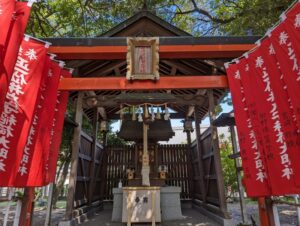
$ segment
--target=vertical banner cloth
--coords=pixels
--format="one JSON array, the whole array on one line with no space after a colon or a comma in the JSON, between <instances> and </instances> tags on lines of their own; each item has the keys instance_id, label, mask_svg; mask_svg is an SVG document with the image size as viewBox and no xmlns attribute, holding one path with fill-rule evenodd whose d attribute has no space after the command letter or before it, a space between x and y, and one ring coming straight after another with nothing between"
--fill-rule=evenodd
<instances>
[{"instance_id":1,"label":"vertical banner cloth","mask_svg":"<svg viewBox=\"0 0 300 226\"><path fill-rule=\"evenodd\" d=\"M289 11L281 16L282 22L271 31L267 32L266 37L262 40L257 42L258 46L249 53L244 54L242 58L226 65L230 88L232 95L238 132L240 137L241 155L246 177L250 171L251 165L247 159L251 156L250 152L244 151L245 147L249 149L249 144L244 140L245 134L249 133L249 128L253 129L252 137L256 138L258 148L262 156L260 156L263 161L256 161L256 167L260 166L266 169L267 180L270 187L271 195L283 195L300 193L300 100L299 95L300 83L300 3L299 0ZM252 193L252 183L256 183L253 177L245 179L246 189L249 196L259 196L266 194L261 190ZM250 122L253 124L246 127L246 122ZM246 179L250 179L247 183Z\"/></svg>"},{"instance_id":2,"label":"vertical banner cloth","mask_svg":"<svg viewBox=\"0 0 300 226\"><path fill-rule=\"evenodd\" d=\"M285 14L283 14L281 19L282 19L285 24L286 28L287 28L289 33L290 33L292 39L294 39L293 43L298 44L297 41L299 42L300 40L299 31L300 33L300 2L298 2Z\"/></svg>"},{"instance_id":3,"label":"vertical banner cloth","mask_svg":"<svg viewBox=\"0 0 300 226\"><path fill-rule=\"evenodd\" d=\"M294 131L287 131L285 124L284 115L289 108L285 109L280 108L281 93L277 93L275 84L270 82L270 76L275 76L270 74L269 69L265 63L267 55L262 53L259 46L256 50L249 54L248 63L249 61L249 75L248 86L255 91L252 95L254 96L256 102L260 125L258 125L263 133L263 140L267 162L268 171L273 195L295 194L300 192L300 189L296 187L291 160L292 158L291 153L296 151L292 146L288 146L286 136L288 132L296 132ZM294 171L299 167L294 164Z\"/></svg>"},{"instance_id":4,"label":"vertical banner cloth","mask_svg":"<svg viewBox=\"0 0 300 226\"><path fill-rule=\"evenodd\" d=\"M2 43L2 36L0 45L4 44L1 56L0 68L0 115L3 110L3 106L8 88L9 83L11 79L13 71L16 61L18 54L19 48L23 38L30 12L32 2L26 3L28 2L15 2L15 10L13 18L10 23L1 23L1 35L2 33L2 28L7 32L4 43Z\"/></svg>"},{"instance_id":5,"label":"vertical banner cloth","mask_svg":"<svg viewBox=\"0 0 300 226\"><path fill-rule=\"evenodd\" d=\"M27 161L27 159L21 159L26 142L33 116L34 109L37 99L38 92L43 74L44 65L47 49L43 44L30 40L23 39L19 52L17 60L7 94L6 95L3 112L1 113L0 120L0 186L13 186L13 182L14 178L11 176L16 175L21 161Z\"/></svg>"},{"instance_id":6,"label":"vertical banner cloth","mask_svg":"<svg viewBox=\"0 0 300 226\"><path fill-rule=\"evenodd\" d=\"M294 110L297 122L298 128L300 128L300 100L299 96L300 84L300 46L297 52L295 46L291 39L291 35L288 33L284 22L277 27L270 33L269 38L274 48L274 52L276 53L276 58L278 62L282 72L284 82L286 83L286 87L290 98L291 104Z\"/></svg>"},{"instance_id":7,"label":"vertical banner cloth","mask_svg":"<svg viewBox=\"0 0 300 226\"><path fill-rule=\"evenodd\" d=\"M300 150L300 137L298 124L296 122L296 118L294 109L291 105L291 102L289 101L289 97L280 67L277 61L275 52L269 50L273 50L272 44L268 38L262 41L260 47L256 50L262 57L263 55L264 63L266 68L264 73L269 75L263 80L269 83L272 89L278 110L279 115L284 139L287 146L287 152L290 157L292 169L293 169L292 175L292 179L293 179L298 192L299 194L300 182L300 177L294 175L300 175L300 166L299 162ZM283 150L281 150L281 166L285 161L285 145Z\"/></svg>"},{"instance_id":8,"label":"vertical banner cloth","mask_svg":"<svg viewBox=\"0 0 300 226\"><path fill-rule=\"evenodd\" d=\"M65 114L67 106L68 101L69 93L68 91L59 91L58 94L57 98L57 102L55 110L55 115L53 120L52 127L50 143L50 148L47 161L44 165L45 167L46 174L45 180L45 184L50 184L48 183L54 182L55 178L57 163L58 155L60 148L61 141L62 137L63 129ZM62 73L62 77L65 78L70 78L71 76L71 72L63 68Z\"/></svg>"},{"instance_id":9,"label":"vertical banner cloth","mask_svg":"<svg viewBox=\"0 0 300 226\"><path fill-rule=\"evenodd\" d=\"M237 127L240 149L241 157L243 162L242 167L243 165L244 179L243 179L246 189L247 195L251 197L266 196L271 194L270 188L267 181L268 180L266 171L262 166L263 159L261 158L262 154L258 148L257 142L250 117L248 108L246 104L244 95L243 88L240 81L240 72L236 64L232 64L226 68L228 77L229 84L231 89L232 99L234 105L235 119Z\"/></svg>"},{"instance_id":10,"label":"vertical banner cloth","mask_svg":"<svg viewBox=\"0 0 300 226\"><path fill-rule=\"evenodd\" d=\"M28 159L28 161L22 161L16 178L14 186L17 187L39 186L43 186L43 162L42 160L47 149L49 149L50 135L49 126L49 122L52 122L54 114L54 110L56 102L57 91L61 68L56 62L52 61L47 57L45 65L43 74L45 74L42 82L40 96L35 108L35 111L29 134L26 145L23 152L23 158Z\"/></svg>"},{"instance_id":11,"label":"vertical banner cloth","mask_svg":"<svg viewBox=\"0 0 300 226\"><path fill-rule=\"evenodd\" d=\"M14 0L0 0L0 22L1 26L0 41L0 73L4 72L3 71L3 64L4 50L4 46L6 42L8 35L9 30L13 20L13 16L15 9L16 1Z\"/></svg>"}]
</instances>

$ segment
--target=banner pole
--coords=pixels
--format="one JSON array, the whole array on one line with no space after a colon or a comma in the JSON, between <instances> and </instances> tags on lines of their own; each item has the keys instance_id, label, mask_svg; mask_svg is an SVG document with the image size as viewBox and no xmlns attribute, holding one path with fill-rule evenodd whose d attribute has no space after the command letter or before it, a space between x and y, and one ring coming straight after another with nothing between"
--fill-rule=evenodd
<instances>
[{"instance_id":1,"label":"banner pole","mask_svg":"<svg viewBox=\"0 0 300 226\"><path fill-rule=\"evenodd\" d=\"M23 200L19 199L17 201L16 211L15 209L15 215L14 219L13 226L17 226L19 225L21 210L22 205L22 201Z\"/></svg>"},{"instance_id":2,"label":"banner pole","mask_svg":"<svg viewBox=\"0 0 300 226\"><path fill-rule=\"evenodd\" d=\"M266 210L266 206L265 197L259 197L258 200L259 215L260 219L260 225L263 226L270 226L267 212Z\"/></svg>"},{"instance_id":3,"label":"banner pole","mask_svg":"<svg viewBox=\"0 0 300 226\"><path fill-rule=\"evenodd\" d=\"M8 219L9 215L10 208L12 201L12 200L14 193L15 189L13 188L9 188L9 192L8 201L9 201L7 205L5 213L4 222L3 226L7 226Z\"/></svg>"},{"instance_id":4,"label":"banner pole","mask_svg":"<svg viewBox=\"0 0 300 226\"><path fill-rule=\"evenodd\" d=\"M49 186L48 202L46 213L46 215L45 226L50 226L51 222L52 206L53 193L54 187L54 183L50 183Z\"/></svg>"},{"instance_id":5,"label":"banner pole","mask_svg":"<svg viewBox=\"0 0 300 226\"><path fill-rule=\"evenodd\" d=\"M19 222L19 226L29 226L30 224L31 218L31 214L33 210L33 206L32 203L34 199L34 192L35 188L33 187L28 187L24 189L24 196L22 200L22 205L20 218Z\"/></svg>"},{"instance_id":6,"label":"banner pole","mask_svg":"<svg viewBox=\"0 0 300 226\"><path fill-rule=\"evenodd\" d=\"M277 206L275 204L272 206L274 218L275 226L280 226L280 221L279 217L278 210Z\"/></svg>"},{"instance_id":7,"label":"banner pole","mask_svg":"<svg viewBox=\"0 0 300 226\"><path fill-rule=\"evenodd\" d=\"M298 221L298 225L300 225L300 207L297 207L297 213ZM299 195L294 195L294 199L296 204L300 203L299 202L298 198L299 200Z\"/></svg>"}]
</instances>

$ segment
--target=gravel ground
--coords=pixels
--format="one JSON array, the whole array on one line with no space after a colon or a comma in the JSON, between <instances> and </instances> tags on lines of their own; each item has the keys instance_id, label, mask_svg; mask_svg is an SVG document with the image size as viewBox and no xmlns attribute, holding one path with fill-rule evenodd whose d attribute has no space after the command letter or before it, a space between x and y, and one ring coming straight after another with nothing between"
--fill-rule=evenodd
<instances>
[{"instance_id":1,"label":"gravel ground","mask_svg":"<svg viewBox=\"0 0 300 226\"><path fill-rule=\"evenodd\" d=\"M220 226L207 217L200 214L196 211L192 209L184 209L182 213L186 218L180 221L163 223L162 226ZM297 225L297 215L296 208L294 207L283 205L278 206L280 217L281 226L293 226ZM118 226L123 224L110 223L110 219L111 215L111 210L105 210L100 212L94 217L88 221L82 224L82 226ZM236 224L240 223L241 219L240 208L238 203L228 203L228 209L232 216ZM33 222L33 226L42 226L44 225L46 210L36 210L34 214ZM253 203L249 203L247 206L247 213L250 218L251 215L259 226L258 215L257 204ZM57 226L58 222L63 218L64 209L58 209L53 211L52 218L52 222L51 226ZM3 207L0 207L0 226L3 226L4 209ZM14 215L11 213L8 226L12 226L13 224Z\"/></svg>"},{"instance_id":2,"label":"gravel ground","mask_svg":"<svg viewBox=\"0 0 300 226\"><path fill-rule=\"evenodd\" d=\"M293 226L297 225L300 226L300 225L297 224L297 211L296 207L285 205L278 205L278 208L281 226ZM236 224L240 223L242 220L239 203L229 203L228 205L228 209L232 216ZM249 203L251 204L247 204L247 214L250 220L250 216L252 216L258 226L259 224L259 215L256 203Z\"/></svg>"}]
</instances>

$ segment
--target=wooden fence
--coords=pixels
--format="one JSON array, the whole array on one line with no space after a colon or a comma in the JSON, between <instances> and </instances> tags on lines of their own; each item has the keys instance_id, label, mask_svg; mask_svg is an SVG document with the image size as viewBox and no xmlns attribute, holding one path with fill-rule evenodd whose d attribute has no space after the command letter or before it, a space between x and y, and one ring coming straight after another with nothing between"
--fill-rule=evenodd
<instances>
[{"instance_id":1,"label":"wooden fence","mask_svg":"<svg viewBox=\"0 0 300 226\"><path fill-rule=\"evenodd\" d=\"M93 139L83 132L82 131L81 138L81 143L79 153L79 159L78 163L77 176L75 198L75 202L74 207L77 208L86 205L91 198L91 203L102 199L101 193L102 195L101 189L104 178L102 173L104 170L104 166L103 162L104 152L103 147L99 144L96 145L95 158L95 165L94 172L91 172L93 162L92 158L93 154L92 155L93 147L92 149L93 143Z\"/></svg>"},{"instance_id":2,"label":"wooden fence","mask_svg":"<svg viewBox=\"0 0 300 226\"><path fill-rule=\"evenodd\" d=\"M153 175L157 174L158 165L166 165L168 169L166 184L172 186L179 186L182 188L181 197L183 199L187 199L191 198L190 189L190 179L188 171L188 167L189 163L188 158L188 146L183 144L175 145L171 145L149 144L148 148L150 159L151 174ZM136 145L112 146L108 146L105 151L106 165L106 176L104 194L104 200L113 200L112 189L118 186L120 179L125 187L128 183L126 169L133 167L137 173L141 171L141 163L142 147L141 143Z\"/></svg>"},{"instance_id":3,"label":"wooden fence","mask_svg":"<svg viewBox=\"0 0 300 226\"><path fill-rule=\"evenodd\" d=\"M166 184L170 186L180 186L182 190L181 195L182 200L192 199L197 202L199 201L212 206L219 207L220 203L214 157L214 154L211 141L211 130L209 129L200 136L200 147L199 151L195 141L190 148L185 144L169 145L153 144L149 144L148 150L150 157L150 164L152 177L158 177L157 169L159 165L166 165L168 169ZM92 158L93 142L90 137L82 133L81 145L80 149L75 197L75 209L85 205L90 201L91 202L106 200L110 201L113 200L112 188L117 187L121 179L123 186L128 185L126 170L133 167L138 174L141 170L141 164L143 148L141 144L134 145L112 146L107 146L104 150L101 145L97 144L94 172L91 172L92 164ZM205 191L203 195L201 191Z\"/></svg>"},{"instance_id":4,"label":"wooden fence","mask_svg":"<svg viewBox=\"0 0 300 226\"><path fill-rule=\"evenodd\" d=\"M191 153L193 173L193 198L214 206L218 206L220 205L219 201L219 197L216 172L215 167L214 155L211 138L211 129L207 129L200 137L200 149L198 150L197 144L198 143L194 142L191 147ZM201 185L204 189L204 194L202 194Z\"/></svg>"}]
</instances>

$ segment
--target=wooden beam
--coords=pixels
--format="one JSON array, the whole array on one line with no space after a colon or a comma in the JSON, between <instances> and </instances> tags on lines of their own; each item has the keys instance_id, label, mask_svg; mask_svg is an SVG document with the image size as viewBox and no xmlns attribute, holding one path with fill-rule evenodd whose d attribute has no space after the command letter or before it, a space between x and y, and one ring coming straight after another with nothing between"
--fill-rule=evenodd
<instances>
[{"instance_id":1,"label":"wooden beam","mask_svg":"<svg viewBox=\"0 0 300 226\"><path fill-rule=\"evenodd\" d=\"M205 59L212 58L235 58L240 56L244 53L250 50L256 46L253 44L230 44L208 45L202 45L197 44L195 45L160 45L159 49L160 59L180 59L201 58ZM127 46L52 46L49 48L49 52L57 55L58 59L70 60L81 59L96 59L101 60L122 59L126 59L127 50Z\"/></svg>"},{"instance_id":2,"label":"wooden beam","mask_svg":"<svg viewBox=\"0 0 300 226\"><path fill-rule=\"evenodd\" d=\"M142 90L177 89L193 89L216 88L228 88L228 81L226 76L222 75L206 76L196 75L194 76L169 76L161 77L159 81L154 82L148 80L130 81L123 77L109 77L87 78L63 78L60 82L59 86L59 90L72 91L104 90Z\"/></svg>"}]
</instances>

